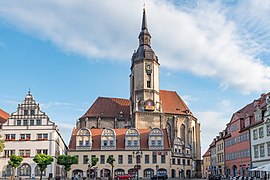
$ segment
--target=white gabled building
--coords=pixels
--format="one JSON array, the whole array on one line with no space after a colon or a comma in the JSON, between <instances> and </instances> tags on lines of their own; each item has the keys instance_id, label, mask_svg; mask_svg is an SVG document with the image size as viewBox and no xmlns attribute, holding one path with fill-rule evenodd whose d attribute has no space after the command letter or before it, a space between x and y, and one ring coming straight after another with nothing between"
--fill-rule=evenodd
<instances>
[{"instance_id":1,"label":"white gabled building","mask_svg":"<svg viewBox=\"0 0 270 180\"><path fill-rule=\"evenodd\" d=\"M266 108L264 112L263 121L258 121L258 125L255 126L250 129L251 149L251 155L252 167L256 167L264 165L270 163L270 99L269 94L266 99Z\"/></svg>"},{"instance_id":2,"label":"white gabled building","mask_svg":"<svg viewBox=\"0 0 270 180\"><path fill-rule=\"evenodd\" d=\"M11 169L8 164L9 157L13 154L20 155L24 158L21 166L17 168L17 172L15 172L15 175L25 178L29 178L33 176L40 176L40 172L36 164L33 159L36 154L41 153L49 155L54 157L53 164L49 165L44 174L44 176L49 177L53 177L60 176L64 175L64 169L55 162L57 162L56 158L60 155L67 153L67 147L63 139L60 134L59 130L57 126L54 122L50 121L49 117L43 112L41 111L38 103L36 103L33 97L29 91L22 103L18 105L17 111L11 114L7 121L2 125L2 129L1 134L5 140L5 145L4 152L0 153L0 178L5 177L9 177L11 173Z\"/></svg>"}]
</instances>

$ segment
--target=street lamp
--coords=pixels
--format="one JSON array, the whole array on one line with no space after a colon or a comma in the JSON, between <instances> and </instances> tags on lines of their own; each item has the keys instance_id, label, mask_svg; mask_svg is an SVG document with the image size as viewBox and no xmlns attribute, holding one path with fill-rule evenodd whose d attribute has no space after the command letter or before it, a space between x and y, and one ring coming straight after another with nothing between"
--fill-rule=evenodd
<instances>
[{"instance_id":1,"label":"street lamp","mask_svg":"<svg viewBox=\"0 0 270 180\"><path fill-rule=\"evenodd\" d=\"M143 152L141 151L133 151L133 157L136 157L136 164L134 169L136 169L137 173L137 180L139 180L139 171L140 167L139 164L140 162L138 161L140 161L143 154Z\"/></svg>"}]
</instances>

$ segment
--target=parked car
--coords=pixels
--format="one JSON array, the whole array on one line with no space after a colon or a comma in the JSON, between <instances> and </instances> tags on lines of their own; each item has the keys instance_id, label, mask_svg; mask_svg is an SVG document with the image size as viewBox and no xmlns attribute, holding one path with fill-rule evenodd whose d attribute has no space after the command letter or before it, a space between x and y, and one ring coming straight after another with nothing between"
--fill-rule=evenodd
<instances>
[{"instance_id":1,"label":"parked car","mask_svg":"<svg viewBox=\"0 0 270 180\"><path fill-rule=\"evenodd\" d=\"M167 174L163 173L158 173L158 174L151 177L152 180L158 179L159 180L164 180L168 179L168 178Z\"/></svg>"},{"instance_id":2,"label":"parked car","mask_svg":"<svg viewBox=\"0 0 270 180\"><path fill-rule=\"evenodd\" d=\"M131 180L132 178L133 177L129 174L124 174L122 175L117 175L116 174L115 179L119 180L120 179L126 179Z\"/></svg>"}]
</instances>

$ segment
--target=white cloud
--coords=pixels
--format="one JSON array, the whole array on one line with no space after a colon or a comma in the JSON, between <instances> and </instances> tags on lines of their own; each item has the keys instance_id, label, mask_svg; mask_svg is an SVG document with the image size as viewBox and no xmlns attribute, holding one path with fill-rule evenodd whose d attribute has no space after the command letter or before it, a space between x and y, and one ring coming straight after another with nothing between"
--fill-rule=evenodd
<instances>
[{"instance_id":1,"label":"white cloud","mask_svg":"<svg viewBox=\"0 0 270 180\"><path fill-rule=\"evenodd\" d=\"M229 121L230 119L227 118L225 114L221 112L210 111L207 111L203 112L195 112L195 116L200 120L201 124L201 141L202 151L202 155L205 153L213 139L214 138L223 130L225 129L226 125Z\"/></svg>"},{"instance_id":2,"label":"white cloud","mask_svg":"<svg viewBox=\"0 0 270 180\"><path fill-rule=\"evenodd\" d=\"M259 56L262 52L269 53L270 22L268 21L270 5L267 1L259 0L240 1L234 4L226 5L216 1L200 1L190 4L186 3L182 9L166 1L156 0L147 2L147 13L149 28L152 37L153 47L159 57L162 66L175 70L183 70L191 72L196 75L216 78L220 83L222 88L234 87L245 93L267 91L270 84L270 68ZM95 60L106 59L130 62L129 61L133 49L137 48L137 36L140 29L142 5L144 1L121 0L115 1L75 1L67 0L51 1L38 1L30 0L18 5L18 1L0 1L0 10L1 18L24 31L42 39L51 41L66 51L76 53Z\"/></svg>"},{"instance_id":3,"label":"white cloud","mask_svg":"<svg viewBox=\"0 0 270 180\"><path fill-rule=\"evenodd\" d=\"M66 143L67 147L69 145L70 137L71 137L72 129L76 126L73 124L69 124L57 122L57 124L58 126L62 137Z\"/></svg>"},{"instance_id":4,"label":"white cloud","mask_svg":"<svg viewBox=\"0 0 270 180\"><path fill-rule=\"evenodd\" d=\"M188 95L185 95L181 96L181 97L186 104L187 105L188 105L193 102L197 102L198 100L198 98L193 96Z\"/></svg>"},{"instance_id":5,"label":"white cloud","mask_svg":"<svg viewBox=\"0 0 270 180\"><path fill-rule=\"evenodd\" d=\"M40 103L41 108L45 108L46 109L54 107L59 107L66 108L74 105L75 104L64 102L49 102L47 103Z\"/></svg>"}]
</instances>

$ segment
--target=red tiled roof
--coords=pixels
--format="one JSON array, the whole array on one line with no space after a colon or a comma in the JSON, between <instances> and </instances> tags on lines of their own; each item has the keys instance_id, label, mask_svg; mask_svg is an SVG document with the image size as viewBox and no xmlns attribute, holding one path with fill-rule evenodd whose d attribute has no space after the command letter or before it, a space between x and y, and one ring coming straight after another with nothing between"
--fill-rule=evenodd
<instances>
[{"instance_id":1,"label":"red tiled roof","mask_svg":"<svg viewBox=\"0 0 270 180\"><path fill-rule=\"evenodd\" d=\"M96 100L83 116L80 118L91 117L119 117L121 111L122 112L124 117L129 117L130 115L130 99L114 98L102 97L98 97ZM179 114L186 114L189 112L191 113L189 109L185 103L178 94L174 91L160 90L160 98L162 102L162 108L164 113Z\"/></svg>"},{"instance_id":2,"label":"red tiled roof","mask_svg":"<svg viewBox=\"0 0 270 180\"><path fill-rule=\"evenodd\" d=\"M211 156L211 152L209 147L208 149L202 157Z\"/></svg>"},{"instance_id":3,"label":"red tiled roof","mask_svg":"<svg viewBox=\"0 0 270 180\"><path fill-rule=\"evenodd\" d=\"M1 109L0 110L0 123L5 123L6 122L10 115L6 112Z\"/></svg>"},{"instance_id":4,"label":"red tiled roof","mask_svg":"<svg viewBox=\"0 0 270 180\"><path fill-rule=\"evenodd\" d=\"M120 114L120 112L123 112L123 116L125 117L129 117L130 113L130 102L128 99L114 98L102 97L98 97L96 100L83 116L80 118L91 117L118 117Z\"/></svg>"},{"instance_id":5,"label":"red tiled roof","mask_svg":"<svg viewBox=\"0 0 270 180\"><path fill-rule=\"evenodd\" d=\"M179 114L187 114L189 112L191 113L188 107L187 106L178 94L174 91L160 90L160 96L162 103L162 108L164 113Z\"/></svg>"},{"instance_id":6,"label":"red tiled roof","mask_svg":"<svg viewBox=\"0 0 270 180\"><path fill-rule=\"evenodd\" d=\"M90 129L92 136L92 150L101 150L101 137L102 131L105 129ZM116 134L116 150L125 150L125 134L128 129L114 129L114 130ZM151 129L138 129L138 130L140 134L140 146L141 150L147 150L148 148L148 141L149 133ZM75 150L76 148L76 136L77 132L79 129L74 128L72 134L70 141L69 148L71 150ZM164 148L165 150L169 150L169 146L167 134L165 129L163 129L164 139Z\"/></svg>"}]
</instances>

